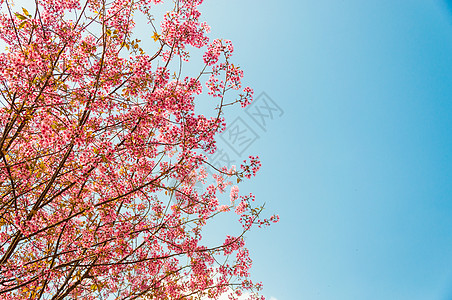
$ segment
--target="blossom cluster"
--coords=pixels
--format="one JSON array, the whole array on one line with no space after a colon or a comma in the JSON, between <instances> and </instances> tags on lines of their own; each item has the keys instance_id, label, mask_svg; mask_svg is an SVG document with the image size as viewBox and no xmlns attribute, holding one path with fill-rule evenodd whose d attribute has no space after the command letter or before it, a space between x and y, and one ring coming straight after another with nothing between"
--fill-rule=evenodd
<instances>
[{"instance_id":1,"label":"blossom cluster","mask_svg":"<svg viewBox=\"0 0 452 300\"><path fill-rule=\"evenodd\" d=\"M0 108L0 197L0 298L8 300L29 299L125 299L150 298L157 300L191 298L194 294L204 299L215 299L231 287L235 292L260 290L260 285L249 281L251 262L243 237L252 225L261 226L277 221L277 217L259 220L260 209L253 204L254 196L240 196L239 188L231 183L255 176L261 165L258 157L252 156L238 168L217 168L211 185L206 170L211 165L206 155L216 151L216 136L226 128L223 110L229 89L242 93L239 101L244 107L252 101L252 89L240 87L244 72L232 62L233 45L229 40L214 40L209 44L208 25L201 21L200 0L181 0L164 16L160 26L154 26L152 15L155 5L164 5L164 0L116 0L110 1L38 0L35 7L16 11L4 1L0 18L0 39L9 47L0 56L0 96L3 104ZM204 225L215 221L216 215L236 211L244 228L240 236L227 238L223 244L207 247L203 238ZM187 61L192 47L205 49L201 72L192 76L177 75L178 69L171 62ZM135 37L135 14L141 12L149 19L149 30L155 32L154 38L147 36L156 49L145 49ZM195 114L197 99L205 85L219 111L212 116ZM223 204L221 196L230 190L229 203ZM202 189L194 188L198 182Z\"/></svg>"}]
</instances>

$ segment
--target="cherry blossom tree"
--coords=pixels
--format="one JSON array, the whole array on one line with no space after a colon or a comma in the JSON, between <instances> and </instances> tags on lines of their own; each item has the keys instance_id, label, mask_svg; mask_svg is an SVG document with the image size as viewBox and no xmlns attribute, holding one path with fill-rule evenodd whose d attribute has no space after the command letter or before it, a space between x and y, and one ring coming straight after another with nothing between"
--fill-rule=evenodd
<instances>
[{"instance_id":1,"label":"cherry blossom tree","mask_svg":"<svg viewBox=\"0 0 452 300\"><path fill-rule=\"evenodd\" d=\"M216 151L215 136L226 129L224 114L226 106L238 104L244 107L252 101L253 90L241 85L243 71L231 62L233 47L230 41L208 38L209 26L201 22L199 8L202 0L109 0L37 0L28 7L16 7L8 0L1 0L0 38L6 49L0 56L0 99L0 299L215 299L227 292L232 300L246 290L254 300L264 298L256 293L262 286L249 280L251 262L243 235L254 226L268 225L278 220L277 216L261 219L262 206L253 205L254 195L240 195L236 183L255 175L261 165L258 157L249 157L241 166L216 168L209 163L208 156ZM208 248L202 238L203 228L220 214L237 215L242 229L240 234L224 237L224 243ZM216 105L215 113L209 117L195 114L195 101L204 89ZM204 53L198 74L183 76L182 65L190 61L190 49L201 49ZM134 26L138 16L147 19L146 28ZM169 8L158 23L154 12ZM144 50L140 38L155 47ZM214 170L212 175L206 172L207 168ZM201 183L203 189L193 188Z\"/></svg>"}]
</instances>

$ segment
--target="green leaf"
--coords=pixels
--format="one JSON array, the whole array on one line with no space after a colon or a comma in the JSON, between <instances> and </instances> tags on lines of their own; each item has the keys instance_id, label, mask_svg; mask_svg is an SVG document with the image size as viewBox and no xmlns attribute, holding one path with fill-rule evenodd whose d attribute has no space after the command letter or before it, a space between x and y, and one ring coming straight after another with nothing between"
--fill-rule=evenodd
<instances>
[{"instance_id":1,"label":"green leaf","mask_svg":"<svg viewBox=\"0 0 452 300\"><path fill-rule=\"evenodd\" d=\"M28 18L16 12L15 15L18 19L22 20L26 20Z\"/></svg>"}]
</instances>

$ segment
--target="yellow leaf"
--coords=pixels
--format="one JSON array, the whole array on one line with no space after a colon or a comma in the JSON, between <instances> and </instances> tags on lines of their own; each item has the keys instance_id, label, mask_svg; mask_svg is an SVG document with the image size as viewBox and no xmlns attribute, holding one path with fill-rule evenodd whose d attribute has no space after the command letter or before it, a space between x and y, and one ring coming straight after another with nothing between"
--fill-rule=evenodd
<instances>
[{"instance_id":1,"label":"yellow leaf","mask_svg":"<svg viewBox=\"0 0 452 300\"><path fill-rule=\"evenodd\" d=\"M24 8L22 8L23 11L26 16L31 17L31 16L28 11Z\"/></svg>"},{"instance_id":2,"label":"yellow leaf","mask_svg":"<svg viewBox=\"0 0 452 300\"><path fill-rule=\"evenodd\" d=\"M155 32L154 31L154 35L152 37L154 40L155 41L159 40L160 36L160 35Z\"/></svg>"}]
</instances>

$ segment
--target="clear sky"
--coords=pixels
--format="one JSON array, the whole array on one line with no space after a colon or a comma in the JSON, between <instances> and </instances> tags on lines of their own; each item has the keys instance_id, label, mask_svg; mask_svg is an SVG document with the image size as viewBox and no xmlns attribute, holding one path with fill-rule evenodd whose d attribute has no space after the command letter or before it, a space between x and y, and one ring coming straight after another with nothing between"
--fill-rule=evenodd
<instances>
[{"instance_id":1,"label":"clear sky","mask_svg":"<svg viewBox=\"0 0 452 300\"><path fill-rule=\"evenodd\" d=\"M264 0L211 0L204 3L204 17L212 27L212 36L231 39L236 47L235 59L245 71L247 83L253 86L257 95L264 91L284 112L275 116L262 128L245 112L236 112L242 121L251 127L258 137L242 154L260 154L263 162L262 170L255 180L241 187L243 191L253 191L260 202L266 202L266 213L278 212L282 221L270 228L252 233L248 240L254 260L253 278L264 282L266 296L282 300L419 299L452 300L452 3L438 0L373 1L353 0L288 0L279 2ZM231 156L239 157L226 146Z\"/></svg>"}]
</instances>

